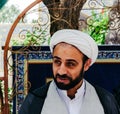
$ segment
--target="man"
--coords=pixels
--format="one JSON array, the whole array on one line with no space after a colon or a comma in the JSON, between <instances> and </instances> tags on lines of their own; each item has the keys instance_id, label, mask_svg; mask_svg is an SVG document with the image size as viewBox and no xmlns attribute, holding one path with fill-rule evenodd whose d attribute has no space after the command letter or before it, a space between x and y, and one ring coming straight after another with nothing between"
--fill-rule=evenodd
<instances>
[{"instance_id":1,"label":"man","mask_svg":"<svg viewBox=\"0 0 120 114\"><path fill-rule=\"evenodd\" d=\"M19 114L119 114L119 110L116 102L113 96L108 92L101 88L93 86L84 79L84 72L88 70L91 65L95 62L98 55L98 49L97 45L93 39L88 35L84 33L77 30L65 29L57 31L53 36L52 36L50 44L50 49L52 53L53 57L53 68L54 80L48 84L38 89L33 92L29 93L20 109Z\"/></svg>"}]
</instances>

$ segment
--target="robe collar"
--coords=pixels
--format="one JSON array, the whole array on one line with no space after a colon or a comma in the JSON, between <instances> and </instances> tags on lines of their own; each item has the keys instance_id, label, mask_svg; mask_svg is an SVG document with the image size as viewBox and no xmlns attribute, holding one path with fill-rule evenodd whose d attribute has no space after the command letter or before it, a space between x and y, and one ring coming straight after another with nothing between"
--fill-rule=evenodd
<instances>
[{"instance_id":1,"label":"robe collar","mask_svg":"<svg viewBox=\"0 0 120 114\"><path fill-rule=\"evenodd\" d=\"M59 95L58 91L57 90L56 83L55 85L54 81L52 81L49 87L46 99L45 100L41 114L57 114L55 113L60 114L69 114L69 113L66 106L64 101L63 100ZM104 111L102 105L94 88L91 84L86 81L85 82L85 94L81 108L81 110L80 114L104 114Z\"/></svg>"}]
</instances>

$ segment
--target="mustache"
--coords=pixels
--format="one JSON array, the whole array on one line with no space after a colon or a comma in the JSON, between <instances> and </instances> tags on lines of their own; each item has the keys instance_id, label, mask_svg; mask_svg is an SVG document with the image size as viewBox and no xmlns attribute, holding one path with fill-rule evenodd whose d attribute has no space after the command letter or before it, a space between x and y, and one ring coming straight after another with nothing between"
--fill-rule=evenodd
<instances>
[{"instance_id":1,"label":"mustache","mask_svg":"<svg viewBox=\"0 0 120 114\"><path fill-rule=\"evenodd\" d=\"M61 75L60 74L56 74L56 78L67 79L71 80L71 77L65 74Z\"/></svg>"}]
</instances>

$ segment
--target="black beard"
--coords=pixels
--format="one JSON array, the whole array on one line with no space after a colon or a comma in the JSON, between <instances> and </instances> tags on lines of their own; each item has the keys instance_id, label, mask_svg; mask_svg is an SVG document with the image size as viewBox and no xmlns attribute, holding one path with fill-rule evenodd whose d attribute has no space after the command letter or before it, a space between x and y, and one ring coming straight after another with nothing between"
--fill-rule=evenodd
<instances>
[{"instance_id":1,"label":"black beard","mask_svg":"<svg viewBox=\"0 0 120 114\"><path fill-rule=\"evenodd\" d=\"M56 74L56 77L55 75L54 80L58 88L64 90L68 90L76 86L83 78L83 76L84 72L83 71L83 67L80 73L76 78L77 79L71 80L73 79L69 76L65 74L64 75ZM61 78L62 79L63 78L64 80L64 78L69 80L70 83L69 84L65 84L60 82L57 82L57 78Z\"/></svg>"}]
</instances>

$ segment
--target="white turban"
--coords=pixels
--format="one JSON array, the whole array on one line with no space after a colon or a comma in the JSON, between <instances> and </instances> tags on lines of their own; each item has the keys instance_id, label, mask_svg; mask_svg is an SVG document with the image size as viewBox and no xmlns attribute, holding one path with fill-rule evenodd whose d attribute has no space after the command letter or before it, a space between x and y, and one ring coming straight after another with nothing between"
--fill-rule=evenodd
<instances>
[{"instance_id":1,"label":"white turban","mask_svg":"<svg viewBox=\"0 0 120 114\"><path fill-rule=\"evenodd\" d=\"M56 32L55 32L51 38L50 45L50 49L52 53L53 51L53 49L55 45L61 42L64 42L72 45L76 47L85 55L92 60L91 65L96 61L98 54L98 47L93 38L89 36L89 35L78 30L68 29L62 29L64 30L60 30Z\"/></svg>"}]
</instances>

